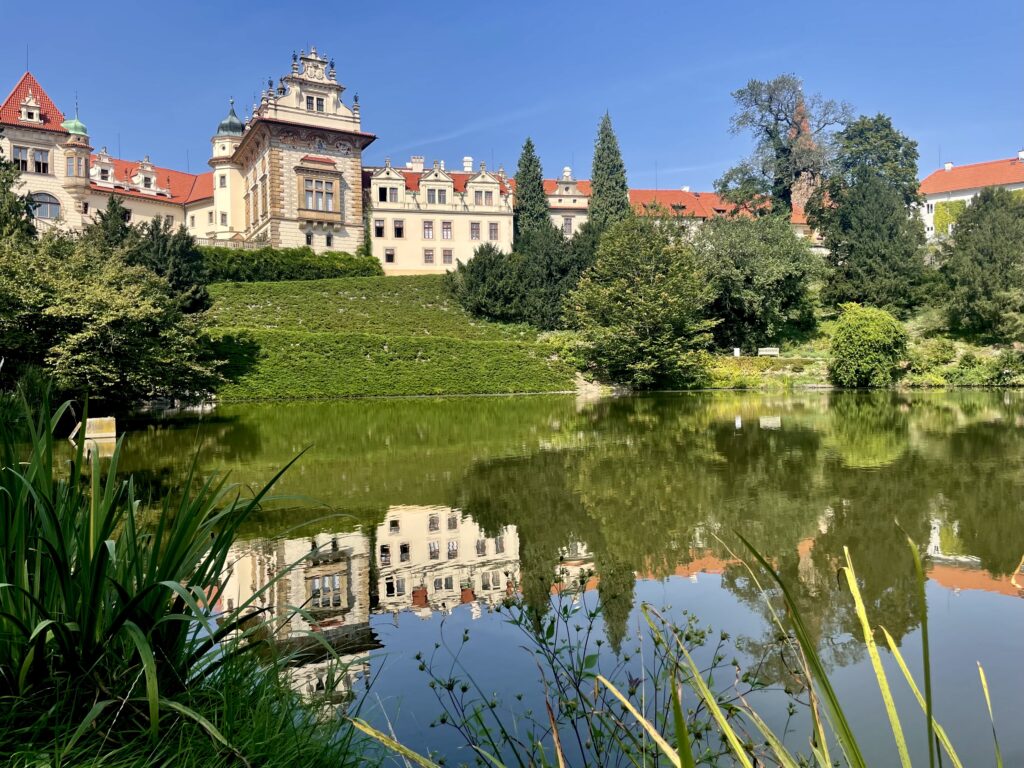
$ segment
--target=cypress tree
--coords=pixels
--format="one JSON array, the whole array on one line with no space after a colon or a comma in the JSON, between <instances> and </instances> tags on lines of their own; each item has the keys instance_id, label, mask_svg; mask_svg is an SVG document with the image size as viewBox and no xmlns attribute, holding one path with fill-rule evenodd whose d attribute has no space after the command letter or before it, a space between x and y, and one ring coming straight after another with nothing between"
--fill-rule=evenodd
<instances>
[{"instance_id":1,"label":"cypress tree","mask_svg":"<svg viewBox=\"0 0 1024 768\"><path fill-rule=\"evenodd\" d=\"M521 235L528 231L546 226L551 226L549 206L544 191L541 165L532 140L527 136L518 163L515 179L514 216L514 237L517 241Z\"/></svg>"},{"instance_id":2,"label":"cypress tree","mask_svg":"<svg viewBox=\"0 0 1024 768\"><path fill-rule=\"evenodd\" d=\"M609 225L626 217L630 210L628 188L625 169L617 139L612 127L610 115L606 112L600 123L593 157L591 186L592 190L588 213L589 221L602 230Z\"/></svg>"}]
</instances>

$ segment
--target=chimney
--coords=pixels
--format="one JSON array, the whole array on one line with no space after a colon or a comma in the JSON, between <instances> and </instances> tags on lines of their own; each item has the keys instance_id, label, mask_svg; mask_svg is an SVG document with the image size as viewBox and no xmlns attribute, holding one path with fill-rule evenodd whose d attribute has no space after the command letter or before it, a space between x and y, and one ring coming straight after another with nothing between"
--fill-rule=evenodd
<instances>
[{"instance_id":1,"label":"chimney","mask_svg":"<svg viewBox=\"0 0 1024 768\"><path fill-rule=\"evenodd\" d=\"M687 185L681 187L681 191L684 192L690 192L690 187Z\"/></svg>"},{"instance_id":2,"label":"chimney","mask_svg":"<svg viewBox=\"0 0 1024 768\"><path fill-rule=\"evenodd\" d=\"M442 160L440 162L440 169L441 171L445 171L445 162L446 161Z\"/></svg>"},{"instance_id":3,"label":"chimney","mask_svg":"<svg viewBox=\"0 0 1024 768\"><path fill-rule=\"evenodd\" d=\"M472 173L473 167L473 158L470 156L463 156L463 172L468 173Z\"/></svg>"},{"instance_id":4,"label":"chimney","mask_svg":"<svg viewBox=\"0 0 1024 768\"><path fill-rule=\"evenodd\" d=\"M944 170L948 172L952 170L953 168L953 163L948 161L944 163Z\"/></svg>"},{"instance_id":5,"label":"chimney","mask_svg":"<svg viewBox=\"0 0 1024 768\"><path fill-rule=\"evenodd\" d=\"M409 166L414 172L422 172L424 168L424 156L412 156Z\"/></svg>"},{"instance_id":6,"label":"chimney","mask_svg":"<svg viewBox=\"0 0 1024 768\"><path fill-rule=\"evenodd\" d=\"M1024 162L1024 149L1020 149L1017 154L1018 162Z\"/></svg>"}]
</instances>

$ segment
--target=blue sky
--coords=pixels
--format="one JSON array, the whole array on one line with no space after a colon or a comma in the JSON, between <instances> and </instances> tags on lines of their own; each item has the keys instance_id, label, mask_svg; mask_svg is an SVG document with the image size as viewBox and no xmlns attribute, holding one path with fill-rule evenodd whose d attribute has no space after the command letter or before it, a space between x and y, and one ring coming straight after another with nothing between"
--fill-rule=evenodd
<instances>
[{"instance_id":1,"label":"blue sky","mask_svg":"<svg viewBox=\"0 0 1024 768\"><path fill-rule=\"evenodd\" d=\"M99 3L82 12L80 3L50 0L43 18L37 5L21 0L4 0L5 43L0 49L0 89L6 93L25 69L26 41L30 68L61 108L71 113L76 92L94 144L133 160L148 154L159 166L206 171L210 137L231 96L248 105L270 75L276 79L288 70L292 50L314 45L336 59L339 80L360 97L364 129L379 136L364 156L366 163L403 162L413 153L459 165L464 154L513 171L524 136L533 137L548 176L570 163L581 178L588 175L597 122L607 108L613 117L632 187L709 189L721 172L750 150L750 138L728 134L732 92L751 78L766 79L789 71L803 78L806 90L849 102L858 113L891 115L897 127L919 142L922 176L948 159L959 164L1012 156L1024 146L1024 2L1017 0L905 2L659 2L422 2L297 4L278 2Z\"/></svg>"}]
</instances>

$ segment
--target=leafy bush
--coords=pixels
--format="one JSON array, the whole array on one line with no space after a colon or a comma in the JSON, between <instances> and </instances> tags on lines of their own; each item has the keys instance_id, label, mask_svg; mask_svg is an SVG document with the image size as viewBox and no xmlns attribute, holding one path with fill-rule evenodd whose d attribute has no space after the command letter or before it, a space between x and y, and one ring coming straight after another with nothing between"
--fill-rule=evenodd
<instances>
[{"instance_id":1,"label":"leafy bush","mask_svg":"<svg viewBox=\"0 0 1024 768\"><path fill-rule=\"evenodd\" d=\"M829 365L829 378L834 384L844 387L884 387L894 383L896 366L906 353L908 336L901 322L886 311L856 304L842 305L842 312L836 324L832 339L831 354Z\"/></svg>"},{"instance_id":2,"label":"leafy bush","mask_svg":"<svg viewBox=\"0 0 1024 768\"><path fill-rule=\"evenodd\" d=\"M705 319L705 311L712 297L707 278L689 245L674 236L670 223L649 217L631 217L612 225L601 239L596 260L568 299L572 319L587 342L586 354L591 367L612 382L643 389L694 386L706 377L709 360L707 350L715 322Z\"/></svg>"},{"instance_id":3,"label":"leafy bush","mask_svg":"<svg viewBox=\"0 0 1024 768\"><path fill-rule=\"evenodd\" d=\"M377 258L368 254L355 255L344 252L315 253L307 247L281 249L269 247L250 250L221 247L203 246L201 250L209 282L248 282L302 280L347 277L362 277L382 275L383 270Z\"/></svg>"},{"instance_id":4,"label":"leafy bush","mask_svg":"<svg viewBox=\"0 0 1024 768\"><path fill-rule=\"evenodd\" d=\"M258 652L266 646L255 640L268 635L258 603L268 587L214 619L208 606L216 604L230 549L241 524L261 504L269 485L251 497L217 477L201 480L189 472L176 493L169 494L156 509L147 508L132 478L119 475L119 445L106 467L84 455L84 439L70 462L63 459L52 432L70 407L66 404L54 414L27 415L28 445L7 421L0 422L0 695L0 763L30 765L219 765L230 755L241 763L338 765L350 744L343 721L318 736L317 711L288 688L284 663Z\"/></svg>"},{"instance_id":5,"label":"leafy bush","mask_svg":"<svg viewBox=\"0 0 1024 768\"><path fill-rule=\"evenodd\" d=\"M910 370L915 373L925 373L950 363L956 358L956 346L950 339L939 337L923 340L912 346L910 350Z\"/></svg>"}]
</instances>

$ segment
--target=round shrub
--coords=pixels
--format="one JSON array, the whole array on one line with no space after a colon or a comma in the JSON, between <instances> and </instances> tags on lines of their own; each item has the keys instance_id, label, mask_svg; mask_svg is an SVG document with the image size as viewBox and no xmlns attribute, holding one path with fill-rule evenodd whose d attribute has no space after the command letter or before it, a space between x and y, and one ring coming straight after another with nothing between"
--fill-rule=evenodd
<instances>
[{"instance_id":1,"label":"round shrub","mask_svg":"<svg viewBox=\"0 0 1024 768\"><path fill-rule=\"evenodd\" d=\"M893 383L897 365L906 353L907 335L903 325L892 315L884 310L852 304L844 304L832 337L829 365L829 378L835 385L843 387L885 387Z\"/></svg>"}]
</instances>

